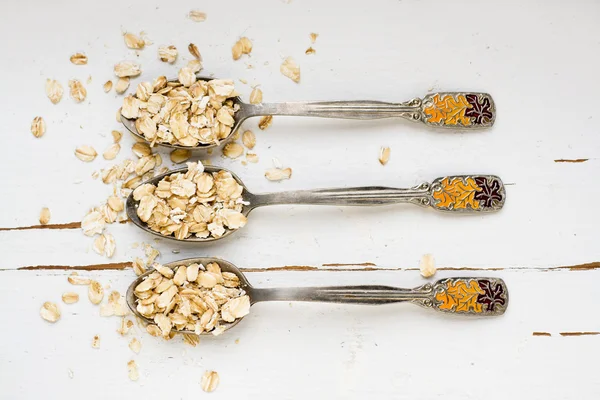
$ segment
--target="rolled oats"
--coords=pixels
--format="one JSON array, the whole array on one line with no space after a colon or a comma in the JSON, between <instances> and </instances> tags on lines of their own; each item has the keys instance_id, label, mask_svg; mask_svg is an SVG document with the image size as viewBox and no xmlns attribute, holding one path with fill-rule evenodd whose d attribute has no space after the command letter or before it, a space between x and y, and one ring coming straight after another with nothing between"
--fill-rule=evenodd
<instances>
[{"instance_id":1,"label":"rolled oats","mask_svg":"<svg viewBox=\"0 0 600 400\"><path fill-rule=\"evenodd\" d=\"M106 239L105 235L101 234L102 235L97 236L93 243L92 249L99 255L103 255L105 251L106 243Z\"/></svg>"},{"instance_id":2,"label":"rolled oats","mask_svg":"<svg viewBox=\"0 0 600 400\"><path fill-rule=\"evenodd\" d=\"M95 335L92 340L92 348L99 349L100 347L100 337L99 335Z\"/></svg>"},{"instance_id":3,"label":"rolled oats","mask_svg":"<svg viewBox=\"0 0 600 400\"><path fill-rule=\"evenodd\" d=\"M82 81L76 80L78 79L74 79L69 81L70 95L72 99L79 103L85 100L87 93L87 91L81 82Z\"/></svg>"},{"instance_id":4,"label":"rolled oats","mask_svg":"<svg viewBox=\"0 0 600 400\"><path fill-rule=\"evenodd\" d=\"M436 272L435 262L433 256L430 254L426 254L422 256L420 263L420 272L423 277L428 278L433 276Z\"/></svg>"},{"instance_id":5,"label":"rolled oats","mask_svg":"<svg viewBox=\"0 0 600 400\"><path fill-rule=\"evenodd\" d=\"M236 42L232 48L232 56L234 60L238 60L244 54L250 54L251 51L253 46L251 40L246 37L242 37Z\"/></svg>"},{"instance_id":6,"label":"rolled oats","mask_svg":"<svg viewBox=\"0 0 600 400\"><path fill-rule=\"evenodd\" d=\"M82 161L86 162L90 162L92 161L96 158L97 154L97 153L93 147L86 145L84 145L77 148L76 147L75 153L76 157Z\"/></svg>"},{"instance_id":7,"label":"rolled oats","mask_svg":"<svg viewBox=\"0 0 600 400\"><path fill-rule=\"evenodd\" d=\"M31 126L31 133L37 138L39 138L44 135L44 134L46 130L46 126L45 122L42 117L36 116L33 120Z\"/></svg>"},{"instance_id":8,"label":"rolled oats","mask_svg":"<svg viewBox=\"0 0 600 400\"><path fill-rule=\"evenodd\" d=\"M92 210L84 217L81 223L81 227L85 235L89 236L93 236L96 234L101 234L103 231L106 223L103 215L100 211Z\"/></svg>"},{"instance_id":9,"label":"rolled oats","mask_svg":"<svg viewBox=\"0 0 600 400\"><path fill-rule=\"evenodd\" d=\"M202 61L202 58L197 46L193 43L191 43L188 45L188 49L191 55L195 58L200 61Z\"/></svg>"},{"instance_id":10,"label":"rolled oats","mask_svg":"<svg viewBox=\"0 0 600 400\"><path fill-rule=\"evenodd\" d=\"M104 290L102 286L99 282L92 280L91 279L88 289L88 297L91 302L96 305L99 304L102 300L104 296Z\"/></svg>"},{"instance_id":11,"label":"rolled oats","mask_svg":"<svg viewBox=\"0 0 600 400\"><path fill-rule=\"evenodd\" d=\"M83 277L78 276L77 272L73 272L68 278L68 282L71 284L76 285L88 285L92 282L89 278Z\"/></svg>"},{"instance_id":12,"label":"rolled oats","mask_svg":"<svg viewBox=\"0 0 600 400\"><path fill-rule=\"evenodd\" d=\"M316 50L314 48L310 47L305 51L306 56L307 55L311 55L316 53Z\"/></svg>"},{"instance_id":13,"label":"rolled oats","mask_svg":"<svg viewBox=\"0 0 600 400\"><path fill-rule=\"evenodd\" d=\"M379 157L379 163L380 161L381 165L385 165L388 163L390 156L391 149L388 147L381 147Z\"/></svg>"},{"instance_id":14,"label":"rolled oats","mask_svg":"<svg viewBox=\"0 0 600 400\"><path fill-rule=\"evenodd\" d=\"M40 310L40 314L43 319L49 322L54 323L60 319L61 315L60 311L58 307L55 303L49 302L45 302L42 306Z\"/></svg>"},{"instance_id":15,"label":"rolled oats","mask_svg":"<svg viewBox=\"0 0 600 400\"><path fill-rule=\"evenodd\" d=\"M57 104L62 99L63 93L63 88L61 84L57 81L53 79L47 79L45 87L47 97L48 97L53 104Z\"/></svg>"},{"instance_id":16,"label":"rolled oats","mask_svg":"<svg viewBox=\"0 0 600 400\"><path fill-rule=\"evenodd\" d=\"M182 334L184 342L192 346L192 347L196 347L199 343L199 336L192 334L184 334L186 333Z\"/></svg>"},{"instance_id":17,"label":"rolled oats","mask_svg":"<svg viewBox=\"0 0 600 400\"><path fill-rule=\"evenodd\" d=\"M201 384L202 390L209 393L214 391L217 387L220 381L218 373L215 371L206 371L203 375L201 380Z\"/></svg>"},{"instance_id":18,"label":"rolled oats","mask_svg":"<svg viewBox=\"0 0 600 400\"><path fill-rule=\"evenodd\" d=\"M39 218L39 221L41 225L45 225L49 223L51 216L51 214L49 208L45 207L44 206L41 210Z\"/></svg>"},{"instance_id":19,"label":"rolled oats","mask_svg":"<svg viewBox=\"0 0 600 400\"><path fill-rule=\"evenodd\" d=\"M133 321L123 317L120 322L119 327L117 331L120 335L125 336L133 326L134 325Z\"/></svg>"},{"instance_id":20,"label":"rolled oats","mask_svg":"<svg viewBox=\"0 0 600 400\"><path fill-rule=\"evenodd\" d=\"M74 53L70 58L71 63L75 64L76 65L83 65L87 64L88 60L88 58L85 54L81 53Z\"/></svg>"},{"instance_id":21,"label":"rolled oats","mask_svg":"<svg viewBox=\"0 0 600 400\"><path fill-rule=\"evenodd\" d=\"M169 46L160 46L158 50L159 59L164 62L173 63L176 61L178 54L177 48L175 46L171 45Z\"/></svg>"},{"instance_id":22,"label":"rolled oats","mask_svg":"<svg viewBox=\"0 0 600 400\"><path fill-rule=\"evenodd\" d=\"M203 22L205 21L207 17L206 13L202 12L198 10L191 10L188 14L188 18L195 22Z\"/></svg>"},{"instance_id":23,"label":"rolled oats","mask_svg":"<svg viewBox=\"0 0 600 400\"><path fill-rule=\"evenodd\" d=\"M242 142L248 149L252 149L255 147L256 141L256 137L255 135L252 131L248 130L243 133L242 138Z\"/></svg>"},{"instance_id":24,"label":"rolled oats","mask_svg":"<svg viewBox=\"0 0 600 400\"><path fill-rule=\"evenodd\" d=\"M187 172L171 174L162 179L157 185L147 184L139 187L133 192L134 200L139 201L137 213L141 220L147 223L149 228L166 236L172 235L179 239L183 239L193 236L203 238L211 236L220 237L225 234L226 229L237 229L245 225L246 217L241 214L242 206L241 202L243 189L229 172L223 171L211 173L205 173L201 163L188 163Z\"/></svg>"},{"instance_id":25,"label":"rolled oats","mask_svg":"<svg viewBox=\"0 0 600 400\"><path fill-rule=\"evenodd\" d=\"M315 43L318 36L318 34L316 33L310 33L310 37L311 43Z\"/></svg>"},{"instance_id":26,"label":"rolled oats","mask_svg":"<svg viewBox=\"0 0 600 400\"><path fill-rule=\"evenodd\" d=\"M113 83L110 79L103 84L103 89L105 93L107 93L111 90L113 86Z\"/></svg>"},{"instance_id":27,"label":"rolled oats","mask_svg":"<svg viewBox=\"0 0 600 400\"><path fill-rule=\"evenodd\" d=\"M226 327L221 322L230 323L245 316L249 313L250 301L244 290L240 288L240 282L237 276L228 272L222 272L217 263L211 263L205 266L197 264L176 267L174 271L159 264L154 265L157 272L148 275L134 289L137 310L145 317L153 321L147 328L148 332L156 336L168 337L173 333L179 331L193 331L197 334L204 332L218 334L224 331Z\"/></svg>"},{"instance_id":28,"label":"rolled oats","mask_svg":"<svg viewBox=\"0 0 600 400\"><path fill-rule=\"evenodd\" d=\"M129 88L130 82L130 78L128 77L120 77L117 81L116 85L115 86L115 90L117 94L122 94ZM121 111L119 111L118 114L119 117L118 122L120 122L120 119Z\"/></svg>"},{"instance_id":29,"label":"rolled oats","mask_svg":"<svg viewBox=\"0 0 600 400\"><path fill-rule=\"evenodd\" d=\"M152 143L166 143L189 147L218 143L229 136L235 121L233 117L239 106L234 103L234 98L238 95L231 80L197 80L194 69L184 66L178 73L179 82L167 82L166 77L159 77L152 84L146 83L140 84L143 89L136 91L136 95L125 97L122 109L122 115L127 118L135 120L135 124L139 133Z\"/></svg>"},{"instance_id":30,"label":"rolled oats","mask_svg":"<svg viewBox=\"0 0 600 400\"><path fill-rule=\"evenodd\" d=\"M271 115L266 115L268 116L264 116L259 120L258 127L262 130L266 130L272 124L273 116Z\"/></svg>"},{"instance_id":31,"label":"rolled oats","mask_svg":"<svg viewBox=\"0 0 600 400\"><path fill-rule=\"evenodd\" d=\"M129 379L133 381L137 381L139 378L139 374L138 367L134 360L130 360L127 364L128 370L128 375Z\"/></svg>"},{"instance_id":32,"label":"rolled oats","mask_svg":"<svg viewBox=\"0 0 600 400\"><path fill-rule=\"evenodd\" d=\"M252 163L258 163L259 159L257 155L258 154L252 153L247 153L246 156L246 161Z\"/></svg>"},{"instance_id":33,"label":"rolled oats","mask_svg":"<svg viewBox=\"0 0 600 400\"><path fill-rule=\"evenodd\" d=\"M125 33L124 36L124 40L127 47L131 49L142 49L144 48L146 43L143 39L136 35L131 33Z\"/></svg>"},{"instance_id":34,"label":"rolled oats","mask_svg":"<svg viewBox=\"0 0 600 400\"><path fill-rule=\"evenodd\" d=\"M113 144L108 147L108 148L103 154L104 159L109 160L113 160L118 154L120 150L120 145L117 143L113 143Z\"/></svg>"},{"instance_id":35,"label":"rolled oats","mask_svg":"<svg viewBox=\"0 0 600 400\"><path fill-rule=\"evenodd\" d=\"M133 338L130 342L129 345L129 347L134 353L139 354L139 353L141 349L141 343L137 338Z\"/></svg>"},{"instance_id":36,"label":"rolled oats","mask_svg":"<svg viewBox=\"0 0 600 400\"><path fill-rule=\"evenodd\" d=\"M280 72L285 76L297 83L299 83L300 79L300 68L292 57L288 57L283 62L280 67Z\"/></svg>"},{"instance_id":37,"label":"rolled oats","mask_svg":"<svg viewBox=\"0 0 600 400\"><path fill-rule=\"evenodd\" d=\"M79 301L79 294L78 294L74 292L66 292L62 294L62 299L65 304L73 304Z\"/></svg>"},{"instance_id":38,"label":"rolled oats","mask_svg":"<svg viewBox=\"0 0 600 400\"><path fill-rule=\"evenodd\" d=\"M255 87L252 91L249 98L249 102L252 104L258 104L262 103L263 97L262 91L257 87Z\"/></svg>"},{"instance_id":39,"label":"rolled oats","mask_svg":"<svg viewBox=\"0 0 600 400\"><path fill-rule=\"evenodd\" d=\"M127 77L135 77L141 74L141 70L140 65L132 61L123 61L114 65L114 72L116 76L120 78Z\"/></svg>"},{"instance_id":40,"label":"rolled oats","mask_svg":"<svg viewBox=\"0 0 600 400\"><path fill-rule=\"evenodd\" d=\"M272 169L268 169L265 173L265 176L268 180L273 181L279 181L290 178L292 174L292 169L290 168L270 168Z\"/></svg>"},{"instance_id":41,"label":"rolled oats","mask_svg":"<svg viewBox=\"0 0 600 400\"><path fill-rule=\"evenodd\" d=\"M227 143L223 148L222 152L224 156L234 159L239 157L243 154L244 150L242 146L240 144L236 143Z\"/></svg>"}]
</instances>

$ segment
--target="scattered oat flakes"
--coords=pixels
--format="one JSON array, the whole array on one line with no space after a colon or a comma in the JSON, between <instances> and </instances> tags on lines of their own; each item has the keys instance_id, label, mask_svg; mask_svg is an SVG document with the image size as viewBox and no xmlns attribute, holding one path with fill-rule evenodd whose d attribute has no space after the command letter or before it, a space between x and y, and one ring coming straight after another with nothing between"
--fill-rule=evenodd
<instances>
[{"instance_id":1,"label":"scattered oat flakes","mask_svg":"<svg viewBox=\"0 0 600 400\"><path fill-rule=\"evenodd\" d=\"M188 18L195 22L203 22L205 21L207 17L206 13L202 12L198 10L191 10L188 14Z\"/></svg>"},{"instance_id":2,"label":"scattered oat flakes","mask_svg":"<svg viewBox=\"0 0 600 400\"><path fill-rule=\"evenodd\" d=\"M191 55L195 58L200 61L202 61L202 58L197 46L193 43L191 43L188 45L188 49Z\"/></svg>"},{"instance_id":3,"label":"scattered oat flakes","mask_svg":"<svg viewBox=\"0 0 600 400\"><path fill-rule=\"evenodd\" d=\"M113 142L115 143L119 143L122 137L122 133L119 131L114 130L110 132L113 138Z\"/></svg>"},{"instance_id":4,"label":"scattered oat flakes","mask_svg":"<svg viewBox=\"0 0 600 400\"><path fill-rule=\"evenodd\" d=\"M91 281L89 278L83 277L78 276L77 272L74 272L69 275L68 280L69 283L75 285L89 285Z\"/></svg>"},{"instance_id":5,"label":"scattered oat flakes","mask_svg":"<svg viewBox=\"0 0 600 400\"><path fill-rule=\"evenodd\" d=\"M45 225L49 223L51 216L51 214L49 208L45 207L44 206L41 210L39 218L39 221L41 225Z\"/></svg>"},{"instance_id":6,"label":"scattered oat flakes","mask_svg":"<svg viewBox=\"0 0 600 400\"><path fill-rule=\"evenodd\" d=\"M106 257L111 258L114 254L116 247L116 243L114 238L112 234L104 234L105 238L106 236L106 240L105 253Z\"/></svg>"},{"instance_id":7,"label":"scattered oat flakes","mask_svg":"<svg viewBox=\"0 0 600 400\"><path fill-rule=\"evenodd\" d=\"M121 78L126 77L135 77L141 74L141 69L139 64L132 61L123 61L114 65L114 72L116 76Z\"/></svg>"},{"instance_id":8,"label":"scattered oat flakes","mask_svg":"<svg viewBox=\"0 0 600 400\"><path fill-rule=\"evenodd\" d=\"M47 79L46 82L45 88L47 96L53 104L59 103L62 98L63 94L63 88L61 84L57 80L51 79Z\"/></svg>"},{"instance_id":9,"label":"scattered oat flakes","mask_svg":"<svg viewBox=\"0 0 600 400\"><path fill-rule=\"evenodd\" d=\"M31 133L37 138L39 138L44 135L44 134L46 130L46 126L45 122L42 117L36 116L33 120L31 126Z\"/></svg>"},{"instance_id":10,"label":"scattered oat flakes","mask_svg":"<svg viewBox=\"0 0 600 400\"><path fill-rule=\"evenodd\" d=\"M145 46L145 41L138 36L132 33L125 33L124 36L124 40L127 47L131 49L143 49Z\"/></svg>"},{"instance_id":11,"label":"scattered oat flakes","mask_svg":"<svg viewBox=\"0 0 600 400\"><path fill-rule=\"evenodd\" d=\"M209 393L214 391L217 387L219 383L219 376L217 372L215 371L207 371L203 374L201 382L202 390Z\"/></svg>"},{"instance_id":12,"label":"scattered oat flakes","mask_svg":"<svg viewBox=\"0 0 600 400\"><path fill-rule=\"evenodd\" d=\"M70 95L72 99L79 103L85 100L87 93L87 91L81 82L82 81L76 80L78 79L74 79L69 81Z\"/></svg>"},{"instance_id":13,"label":"scattered oat flakes","mask_svg":"<svg viewBox=\"0 0 600 400\"><path fill-rule=\"evenodd\" d=\"M258 163L259 159L257 155L258 154L252 153L247 153L246 156L246 161L252 163Z\"/></svg>"},{"instance_id":14,"label":"scattered oat flakes","mask_svg":"<svg viewBox=\"0 0 600 400\"><path fill-rule=\"evenodd\" d=\"M146 272L146 268L145 264L142 259L138 257L132 262L132 266L135 273L138 276Z\"/></svg>"},{"instance_id":15,"label":"scattered oat flakes","mask_svg":"<svg viewBox=\"0 0 600 400\"><path fill-rule=\"evenodd\" d=\"M177 58L178 52L175 46L171 45L169 46L160 46L158 50L159 59L164 62L173 63L175 62Z\"/></svg>"},{"instance_id":16,"label":"scattered oat flakes","mask_svg":"<svg viewBox=\"0 0 600 400\"><path fill-rule=\"evenodd\" d=\"M162 333L160 329L157 325L151 324L150 324L146 326L146 330L151 336L155 337L159 337L163 334Z\"/></svg>"},{"instance_id":17,"label":"scattered oat flakes","mask_svg":"<svg viewBox=\"0 0 600 400\"><path fill-rule=\"evenodd\" d=\"M246 37L242 37L236 42L232 48L232 56L234 60L239 60L237 59L241 58L242 54L250 54L251 51L253 46L251 41Z\"/></svg>"},{"instance_id":18,"label":"scattered oat flakes","mask_svg":"<svg viewBox=\"0 0 600 400\"><path fill-rule=\"evenodd\" d=\"M222 152L224 156L230 158L234 159L239 157L243 154L244 150L242 146L240 144L236 143L227 143L223 148Z\"/></svg>"},{"instance_id":19,"label":"scattered oat flakes","mask_svg":"<svg viewBox=\"0 0 600 400\"><path fill-rule=\"evenodd\" d=\"M310 37L311 43L315 43L319 35L316 33L310 33Z\"/></svg>"},{"instance_id":20,"label":"scattered oat flakes","mask_svg":"<svg viewBox=\"0 0 600 400\"><path fill-rule=\"evenodd\" d=\"M152 155L152 151L150 147L147 143L143 142L137 142L132 145L132 151L138 158L145 157Z\"/></svg>"},{"instance_id":21,"label":"scattered oat flakes","mask_svg":"<svg viewBox=\"0 0 600 400\"><path fill-rule=\"evenodd\" d=\"M196 59L188 61L188 62L186 66L194 73L195 73L199 72L202 68L202 64L200 60Z\"/></svg>"},{"instance_id":22,"label":"scattered oat flakes","mask_svg":"<svg viewBox=\"0 0 600 400\"><path fill-rule=\"evenodd\" d=\"M422 256L420 263L420 272L423 277L427 278L431 277L436 274L436 269L434 259L432 255L430 254L426 254Z\"/></svg>"},{"instance_id":23,"label":"scattered oat flakes","mask_svg":"<svg viewBox=\"0 0 600 400\"><path fill-rule=\"evenodd\" d=\"M290 178L292 174L292 169L290 168L284 168L286 169L278 168L270 168L272 169L268 169L265 173L265 176L268 180L273 181L280 181L286 179L290 179Z\"/></svg>"},{"instance_id":24,"label":"scattered oat flakes","mask_svg":"<svg viewBox=\"0 0 600 400\"><path fill-rule=\"evenodd\" d=\"M103 89L105 93L107 93L111 90L113 86L113 83L110 79L103 84Z\"/></svg>"},{"instance_id":25,"label":"scattered oat flakes","mask_svg":"<svg viewBox=\"0 0 600 400\"><path fill-rule=\"evenodd\" d=\"M88 289L88 297L91 302L96 305L100 303L102 300L104 296L104 290L102 286L99 282L92 280L91 279Z\"/></svg>"},{"instance_id":26,"label":"scattered oat flakes","mask_svg":"<svg viewBox=\"0 0 600 400\"><path fill-rule=\"evenodd\" d=\"M273 116L271 115L266 115L268 116L264 116L259 120L258 127L262 130L266 130L272 124Z\"/></svg>"},{"instance_id":27,"label":"scattered oat flakes","mask_svg":"<svg viewBox=\"0 0 600 400\"><path fill-rule=\"evenodd\" d=\"M127 364L128 369L128 373L129 379L133 381L138 381L139 377L138 367L134 360L130 360Z\"/></svg>"},{"instance_id":28,"label":"scattered oat flakes","mask_svg":"<svg viewBox=\"0 0 600 400\"><path fill-rule=\"evenodd\" d=\"M243 133L242 138L242 142L248 149L252 149L255 147L256 141L256 137L255 135L252 131L248 130Z\"/></svg>"},{"instance_id":29,"label":"scattered oat flakes","mask_svg":"<svg viewBox=\"0 0 600 400\"><path fill-rule=\"evenodd\" d=\"M108 160L112 160L116 157L120 150L120 145L117 143L113 143L103 154L104 159Z\"/></svg>"},{"instance_id":30,"label":"scattered oat flakes","mask_svg":"<svg viewBox=\"0 0 600 400\"><path fill-rule=\"evenodd\" d=\"M75 64L76 65L83 65L87 64L88 60L87 56L85 54L81 53L74 53L70 58L71 63Z\"/></svg>"},{"instance_id":31,"label":"scattered oat flakes","mask_svg":"<svg viewBox=\"0 0 600 400\"><path fill-rule=\"evenodd\" d=\"M62 294L62 299L65 304L71 304L75 303L79 301L79 296L77 293L73 292L66 292Z\"/></svg>"},{"instance_id":32,"label":"scattered oat flakes","mask_svg":"<svg viewBox=\"0 0 600 400\"><path fill-rule=\"evenodd\" d=\"M183 333L185 334L182 334L184 342L192 346L192 347L196 347L199 343L200 339L199 336L198 336L194 334L189 334Z\"/></svg>"},{"instance_id":33,"label":"scattered oat flakes","mask_svg":"<svg viewBox=\"0 0 600 400\"><path fill-rule=\"evenodd\" d=\"M75 154L78 159L85 162L89 162L93 161L96 157L97 153L93 147L86 145L84 145L79 147L75 150Z\"/></svg>"},{"instance_id":34,"label":"scattered oat flakes","mask_svg":"<svg viewBox=\"0 0 600 400\"><path fill-rule=\"evenodd\" d=\"M130 82L130 78L128 77L120 77L117 81L116 85L115 86L115 90L117 94L122 94L129 88ZM120 115L121 114L120 110L118 114L120 118ZM119 118L119 121L120 123L120 119Z\"/></svg>"},{"instance_id":35,"label":"scattered oat flakes","mask_svg":"<svg viewBox=\"0 0 600 400\"><path fill-rule=\"evenodd\" d=\"M252 91L249 98L249 102L252 104L258 104L262 103L263 98L263 94L261 90L257 87L255 87Z\"/></svg>"},{"instance_id":36,"label":"scattered oat flakes","mask_svg":"<svg viewBox=\"0 0 600 400\"><path fill-rule=\"evenodd\" d=\"M385 165L388 163L390 156L391 149L388 147L381 147L380 152L379 159L379 163L380 161L381 165Z\"/></svg>"},{"instance_id":37,"label":"scattered oat flakes","mask_svg":"<svg viewBox=\"0 0 600 400\"><path fill-rule=\"evenodd\" d=\"M43 319L49 322L53 323L57 322L60 318L61 314L59 308L55 303L49 302L45 302L40 310L40 314Z\"/></svg>"},{"instance_id":38,"label":"scattered oat flakes","mask_svg":"<svg viewBox=\"0 0 600 400\"><path fill-rule=\"evenodd\" d=\"M97 349L101 348L100 347L100 337L99 335L95 335L93 338L92 343L92 348Z\"/></svg>"},{"instance_id":39,"label":"scattered oat flakes","mask_svg":"<svg viewBox=\"0 0 600 400\"><path fill-rule=\"evenodd\" d=\"M134 353L139 354L139 353L141 349L141 343L137 338L133 338L130 342L129 345L129 347Z\"/></svg>"},{"instance_id":40,"label":"scattered oat flakes","mask_svg":"<svg viewBox=\"0 0 600 400\"><path fill-rule=\"evenodd\" d=\"M192 154L190 150L184 149L175 149L170 153L170 157L171 161L177 164L185 162L190 158Z\"/></svg>"},{"instance_id":41,"label":"scattered oat flakes","mask_svg":"<svg viewBox=\"0 0 600 400\"><path fill-rule=\"evenodd\" d=\"M120 334L120 335L125 336L133 326L134 325L133 321L130 320L124 317L123 317L120 322L119 327L116 332Z\"/></svg>"},{"instance_id":42,"label":"scattered oat flakes","mask_svg":"<svg viewBox=\"0 0 600 400\"><path fill-rule=\"evenodd\" d=\"M311 55L316 53L316 50L314 48L310 47L305 51L306 56L307 55Z\"/></svg>"},{"instance_id":43,"label":"scattered oat flakes","mask_svg":"<svg viewBox=\"0 0 600 400\"><path fill-rule=\"evenodd\" d=\"M285 76L297 83L299 83L300 79L300 67L296 63L294 59L288 56L281 65L280 68L280 72Z\"/></svg>"}]
</instances>

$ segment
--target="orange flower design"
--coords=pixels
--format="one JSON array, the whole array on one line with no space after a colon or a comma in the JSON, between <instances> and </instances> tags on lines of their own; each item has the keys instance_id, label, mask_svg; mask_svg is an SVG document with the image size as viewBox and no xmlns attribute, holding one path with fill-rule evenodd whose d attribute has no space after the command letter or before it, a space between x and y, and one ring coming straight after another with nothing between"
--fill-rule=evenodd
<instances>
[{"instance_id":1,"label":"orange flower design","mask_svg":"<svg viewBox=\"0 0 600 400\"><path fill-rule=\"evenodd\" d=\"M467 209L467 207L474 209L480 209L480 202L475 199L475 194L481 190L473 178L467 178L465 179L458 177L451 178L445 178L440 182L441 188L433 192L432 197L437 200L433 207L440 208Z\"/></svg>"},{"instance_id":2,"label":"orange flower design","mask_svg":"<svg viewBox=\"0 0 600 400\"><path fill-rule=\"evenodd\" d=\"M464 115L466 110L473 107L467 100L464 95L457 95L456 98L449 94L442 96L436 94L433 98L433 103L424 109L425 114L428 115L427 122L436 124L440 123L443 125L456 125L471 126L471 118Z\"/></svg>"},{"instance_id":3,"label":"orange flower design","mask_svg":"<svg viewBox=\"0 0 600 400\"><path fill-rule=\"evenodd\" d=\"M471 312L476 313L480 313L483 311L482 304L477 302L479 295L485 294L476 280L472 280L468 282L464 280L448 280L443 291L436 294L435 299L440 302L438 306L439 310L444 310L467 313Z\"/></svg>"}]
</instances>

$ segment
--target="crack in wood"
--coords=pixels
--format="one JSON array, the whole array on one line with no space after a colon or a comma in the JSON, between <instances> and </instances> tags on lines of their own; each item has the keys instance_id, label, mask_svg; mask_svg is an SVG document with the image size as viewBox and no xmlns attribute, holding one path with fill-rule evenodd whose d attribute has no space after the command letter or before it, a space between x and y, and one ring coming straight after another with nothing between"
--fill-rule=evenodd
<instances>
[{"instance_id":1,"label":"crack in wood","mask_svg":"<svg viewBox=\"0 0 600 400\"><path fill-rule=\"evenodd\" d=\"M72 266L58 265L50 265L28 266L18 268L18 270L84 270L88 271L107 270L124 270L132 267L132 262L120 262L118 263L99 264L89 265Z\"/></svg>"},{"instance_id":2,"label":"crack in wood","mask_svg":"<svg viewBox=\"0 0 600 400\"><path fill-rule=\"evenodd\" d=\"M581 163L585 162L589 160L588 158L583 158L579 159L555 159L554 162L557 163Z\"/></svg>"},{"instance_id":3,"label":"crack in wood","mask_svg":"<svg viewBox=\"0 0 600 400\"><path fill-rule=\"evenodd\" d=\"M23 230L46 229L76 229L81 228L81 222L69 222L71 223L56 224L36 225L21 227L4 228L0 228L0 231L18 231Z\"/></svg>"},{"instance_id":4,"label":"crack in wood","mask_svg":"<svg viewBox=\"0 0 600 400\"><path fill-rule=\"evenodd\" d=\"M535 336L552 336L551 333L547 332L533 332L532 335Z\"/></svg>"},{"instance_id":5,"label":"crack in wood","mask_svg":"<svg viewBox=\"0 0 600 400\"><path fill-rule=\"evenodd\" d=\"M583 331L585 332L560 332L559 334L562 336L568 337L575 336L591 336L600 335L600 332L592 332L594 331L587 332Z\"/></svg>"}]
</instances>

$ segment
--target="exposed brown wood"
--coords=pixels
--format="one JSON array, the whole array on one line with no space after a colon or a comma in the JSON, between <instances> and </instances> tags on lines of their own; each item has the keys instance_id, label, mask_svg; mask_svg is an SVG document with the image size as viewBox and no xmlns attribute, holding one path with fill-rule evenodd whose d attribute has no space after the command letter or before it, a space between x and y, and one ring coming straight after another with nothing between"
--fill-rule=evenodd
<instances>
[{"instance_id":1,"label":"exposed brown wood","mask_svg":"<svg viewBox=\"0 0 600 400\"><path fill-rule=\"evenodd\" d=\"M325 267L336 267L355 266L362 266L367 267L371 266L375 266L377 265L371 262L365 262L363 263L359 263L355 264L351 263L339 263L321 264Z\"/></svg>"},{"instance_id":2,"label":"exposed brown wood","mask_svg":"<svg viewBox=\"0 0 600 400\"><path fill-rule=\"evenodd\" d=\"M589 336L600 335L600 332L560 332L559 334L562 336L568 336L566 337L573 336Z\"/></svg>"},{"instance_id":3,"label":"exposed brown wood","mask_svg":"<svg viewBox=\"0 0 600 400\"><path fill-rule=\"evenodd\" d=\"M588 161L590 159L584 158L580 158L582 159L555 159L554 162L559 163L580 163Z\"/></svg>"},{"instance_id":4,"label":"exposed brown wood","mask_svg":"<svg viewBox=\"0 0 600 400\"><path fill-rule=\"evenodd\" d=\"M104 270L122 270L133 267L131 262L121 262L119 263L98 264L88 265L75 266L57 265L49 265L27 266L21 267L17 270L85 270L89 271Z\"/></svg>"},{"instance_id":5,"label":"exposed brown wood","mask_svg":"<svg viewBox=\"0 0 600 400\"><path fill-rule=\"evenodd\" d=\"M532 336L551 336L551 333L547 332L533 332Z\"/></svg>"},{"instance_id":6,"label":"exposed brown wood","mask_svg":"<svg viewBox=\"0 0 600 400\"><path fill-rule=\"evenodd\" d=\"M57 224L35 225L22 227L0 228L0 231L15 231L22 230L45 229L76 229L81 228L81 222L69 222L71 223Z\"/></svg>"}]
</instances>

